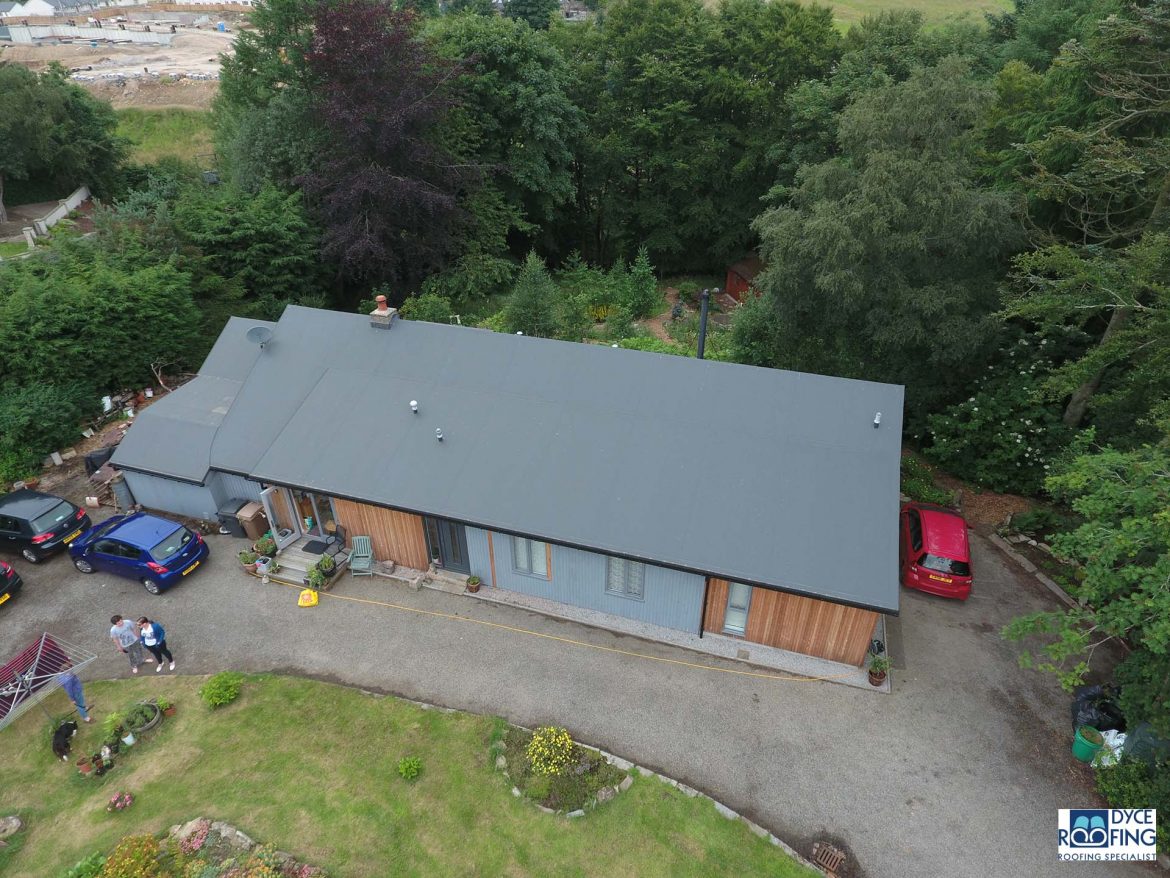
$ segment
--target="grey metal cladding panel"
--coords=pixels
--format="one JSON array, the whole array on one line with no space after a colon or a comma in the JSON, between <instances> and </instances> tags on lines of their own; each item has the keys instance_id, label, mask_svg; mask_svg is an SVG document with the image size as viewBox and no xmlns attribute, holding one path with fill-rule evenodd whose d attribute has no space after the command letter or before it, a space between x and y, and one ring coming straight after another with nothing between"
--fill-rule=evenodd
<instances>
[{"instance_id":1,"label":"grey metal cladding panel","mask_svg":"<svg viewBox=\"0 0 1170 878\"><path fill-rule=\"evenodd\" d=\"M493 535L497 587L675 629L698 632L705 582L704 577L651 565L646 565L643 600L637 600L606 592L607 556L551 544L552 574L550 580L517 572L513 567L511 537L497 533ZM481 529L467 528L469 548L474 573L477 553L486 553L486 535ZM478 573L486 581L490 581L490 569L488 575Z\"/></svg>"},{"instance_id":2,"label":"grey metal cladding panel","mask_svg":"<svg viewBox=\"0 0 1170 878\"><path fill-rule=\"evenodd\" d=\"M125 471L124 477L131 490L136 502L148 508L182 516L214 520L218 504L210 488L130 471Z\"/></svg>"},{"instance_id":3,"label":"grey metal cladding panel","mask_svg":"<svg viewBox=\"0 0 1170 878\"><path fill-rule=\"evenodd\" d=\"M208 474L206 483L213 493L217 502L217 508L230 499L239 499L259 501L261 497L262 484L234 474L213 471Z\"/></svg>"}]
</instances>

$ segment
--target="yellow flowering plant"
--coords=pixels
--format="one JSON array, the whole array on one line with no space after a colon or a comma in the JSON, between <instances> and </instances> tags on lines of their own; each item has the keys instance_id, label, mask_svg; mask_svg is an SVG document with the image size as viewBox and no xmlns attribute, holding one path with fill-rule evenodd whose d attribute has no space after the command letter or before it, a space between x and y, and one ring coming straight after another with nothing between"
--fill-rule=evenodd
<instances>
[{"instance_id":1,"label":"yellow flowering plant","mask_svg":"<svg viewBox=\"0 0 1170 878\"><path fill-rule=\"evenodd\" d=\"M533 773L542 776L557 776L563 773L572 761L574 746L571 736L566 729L559 727L541 727L536 729L526 751L527 756Z\"/></svg>"}]
</instances>

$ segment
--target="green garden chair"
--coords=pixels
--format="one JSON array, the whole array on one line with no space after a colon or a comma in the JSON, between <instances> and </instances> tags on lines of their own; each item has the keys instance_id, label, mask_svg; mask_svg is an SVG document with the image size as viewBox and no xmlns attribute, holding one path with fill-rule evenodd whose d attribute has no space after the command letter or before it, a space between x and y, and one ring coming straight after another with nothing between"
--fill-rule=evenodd
<instances>
[{"instance_id":1,"label":"green garden chair","mask_svg":"<svg viewBox=\"0 0 1170 878\"><path fill-rule=\"evenodd\" d=\"M349 561L349 569L351 576L372 575L374 561L370 536L353 536L352 545Z\"/></svg>"}]
</instances>

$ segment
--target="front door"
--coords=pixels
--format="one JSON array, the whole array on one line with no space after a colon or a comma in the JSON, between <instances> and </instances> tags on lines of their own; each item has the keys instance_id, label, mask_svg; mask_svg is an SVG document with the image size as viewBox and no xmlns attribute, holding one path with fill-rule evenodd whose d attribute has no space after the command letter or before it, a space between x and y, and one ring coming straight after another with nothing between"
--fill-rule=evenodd
<instances>
[{"instance_id":1,"label":"front door","mask_svg":"<svg viewBox=\"0 0 1170 878\"><path fill-rule=\"evenodd\" d=\"M444 519L426 518L425 522L429 546L432 558L438 558L439 564L447 570L466 574L470 573L465 529L463 525Z\"/></svg>"},{"instance_id":2,"label":"front door","mask_svg":"<svg viewBox=\"0 0 1170 878\"><path fill-rule=\"evenodd\" d=\"M261 493L261 499L270 523L273 537L279 551L297 540L302 534L299 517L292 512L295 508L288 488L274 486L264 489Z\"/></svg>"},{"instance_id":3,"label":"front door","mask_svg":"<svg viewBox=\"0 0 1170 878\"><path fill-rule=\"evenodd\" d=\"M724 618L724 632L744 636L750 605L752 588L741 583L731 582L728 589L728 600Z\"/></svg>"}]
</instances>

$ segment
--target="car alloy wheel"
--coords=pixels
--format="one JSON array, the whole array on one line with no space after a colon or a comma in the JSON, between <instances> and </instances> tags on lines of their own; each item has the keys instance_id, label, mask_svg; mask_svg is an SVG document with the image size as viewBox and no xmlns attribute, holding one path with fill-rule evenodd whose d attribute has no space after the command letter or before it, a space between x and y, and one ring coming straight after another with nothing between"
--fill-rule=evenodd
<instances>
[{"instance_id":1,"label":"car alloy wheel","mask_svg":"<svg viewBox=\"0 0 1170 878\"><path fill-rule=\"evenodd\" d=\"M77 570L84 574L91 574L95 572L95 568L85 559L80 557L74 559L74 564Z\"/></svg>"},{"instance_id":2,"label":"car alloy wheel","mask_svg":"<svg viewBox=\"0 0 1170 878\"><path fill-rule=\"evenodd\" d=\"M149 578L142 580L142 584L148 592L154 595L157 595L161 593L161 589L158 584L153 580Z\"/></svg>"},{"instance_id":3,"label":"car alloy wheel","mask_svg":"<svg viewBox=\"0 0 1170 878\"><path fill-rule=\"evenodd\" d=\"M41 558L35 551L27 547L22 549L21 553L24 559L30 563L35 564L40 562Z\"/></svg>"}]
</instances>

